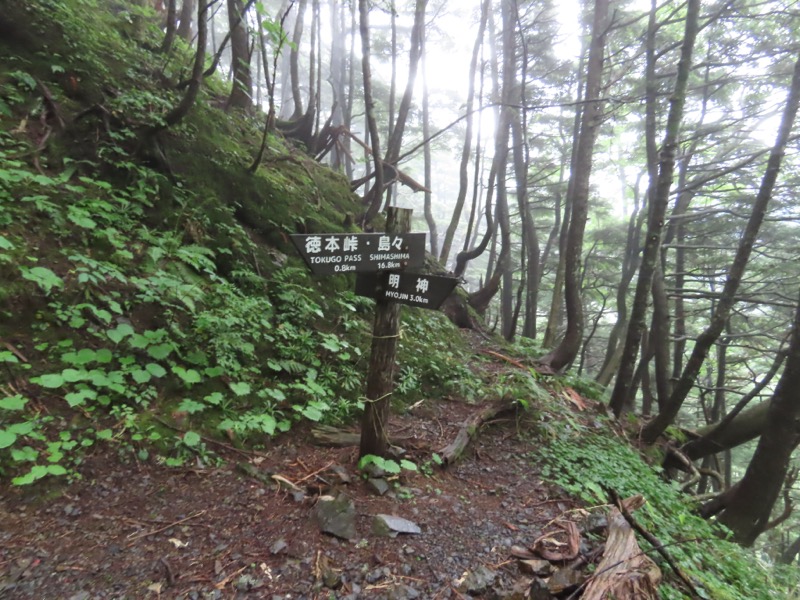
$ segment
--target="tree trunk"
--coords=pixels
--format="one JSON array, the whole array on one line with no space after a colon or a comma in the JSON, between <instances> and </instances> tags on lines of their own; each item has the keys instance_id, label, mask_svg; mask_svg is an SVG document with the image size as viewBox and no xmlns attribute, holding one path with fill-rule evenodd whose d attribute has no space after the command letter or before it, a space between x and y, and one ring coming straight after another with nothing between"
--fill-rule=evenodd
<instances>
[{"instance_id":1,"label":"tree trunk","mask_svg":"<svg viewBox=\"0 0 800 600\"><path fill-rule=\"evenodd\" d=\"M195 4L196 0L183 0L179 20L177 31L177 35L182 39L188 43L191 43L193 32L193 15L195 11Z\"/></svg>"},{"instance_id":2,"label":"tree trunk","mask_svg":"<svg viewBox=\"0 0 800 600\"><path fill-rule=\"evenodd\" d=\"M289 120L295 120L300 118L304 113L303 102L301 90L299 63L300 45L302 40L304 25L305 12L307 5L307 0L299 0L292 39L291 50L289 54L289 62L290 84L293 107L293 111Z\"/></svg>"},{"instance_id":3,"label":"tree trunk","mask_svg":"<svg viewBox=\"0 0 800 600\"><path fill-rule=\"evenodd\" d=\"M778 561L779 564L790 565L794 562L797 556L800 551L800 535L794 541L781 555Z\"/></svg>"},{"instance_id":4,"label":"tree trunk","mask_svg":"<svg viewBox=\"0 0 800 600\"><path fill-rule=\"evenodd\" d=\"M763 403L745 410L746 405L762 392L781 368L787 353L782 349L776 356L769 370L753 389L740 400L733 409L718 422L706 426L697 431L698 437L689 441L681 447L681 451L692 460L698 459L717 452L726 451L748 441L754 439L762 434L765 422L767 403Z\"/></svg>"},{"instance_id":5,"label":"tree trunk","mask_svg":"<svg viewBox=\"0 0 800 600\"><path fill-rule=\"evenodd\" d=\"M691 355L680 378L676 383L667 405L644 429L642 437L645 443L653 443L674 420L694 384L695 380L701 369L709 350L721 333L736 301L736 295L769 204L800 102L800 57L795 66L790 90L777 137L768 159L766 169L747 224L738 245L735 257L729 269L723 290L709 325L697 339Z\"/></svg>"},{"instance_id":6,"label":"tree trunk","mask_svg":"<svg viewBox=\"0 0 800 600\"><path fill-rule=\"evenodd\" d=\"M177 19L176 4L176 0L168 0L167 6L166 25L166 29L165 36L160 49L161 53L168 53L172 48L175 39Z\"/></svg>"},{"instance_id":7,"label":"tree trunk","mask_svg":"<svg viewBox=\"0 0 800 600\"><path fill-rule=\"evenodd\" d=\"M594 144L603 115L603 103L601 96L605 43L608 27L609 0L595 0L591 42L589 50L584 101L585 105L581 119L575 166L569 178L575 183L571 187L571 214L565 247L564 288L567 319L567 328L564 336L556 348L540 359L541 363L556 371L566 368L576 357L581 347L584 319L581 292L579 288L580 271L584 232L588 215L589 183L593 159Z\"/></svg>"},{"instance_id":8,"label":"tree trunk","mask_svg":"<svg viewBox=\"0 0 800 600\"><path fill-rule=\"evenodd\" d=\"M459 170L459 187L451 219L446 231L439 256L439 262L443 265L447 264L454 237L459 224L469 186L468 173L468 168L472 147L473 125L474 118L473 114L475 97L475 80L478 70L478 58L487 23L490 0L483 0L481 7L481 14L478 31L473 47L469 70L469 78L466 105L465 139L462 148ZM469 232L468 232L465 244L469 244Z\"/></svg>"},{"instance_id":9,"label":"tree trunk","mask_svg":"<svg viewBox=\"0 0 800 600\"><path fill-rule=\"evenodd\" d=\"M432 161L430 144L425 144L423 148L424 183L425 188L424 195L424 214L429 233L429 250L433 257L438 257L438 234L436 221L432 209ZM427 65L425 55L425 44L423 39L422 56L422 73L423 81L422 104L422 117L423 139L430 139L430 112L428 90Z\"/></svg>"},{"instance_id":10,"label":"tree trunk","mask_svg":"<svg viewBox=\"0 0 800 600\"><path fill-rule=\"evenodd\" d=\"M368 224L376 216L381 205L384 184L383 167L381 159L380 141L375 113L374 101L372 91L372 79L370 61L369 12L367 0L358 0L359 20L359 27L362 46L362 66L363 88L366 118L370 138L373 162L374 176L373 188L365 194L365 200L369 206L362 220L362 226Z\"/></svg>"},{"instance_id":11,"label":"tree trunk","mask_svg":"<svg viewBox=\"0 0 800 600\"><path fill-rule=\"evenodd\" d=\"M718 520L733 531L736 541L745 546L751 546L769 523L771 511L779 495L789 468L792 453L799 442L796 423L800 413L800 395L796 394L800 386L800 301L795 314L792 337L785 367L768 407L765 434L761 436L754 454L742 479L728 498ZM800 68L795 73L800 76Z\"/></svg>"},{"instance_id":12,"label":"tree trunk","mask_svg":"<svg viewBox=\"0 0 800 600\"><path fill-rule=\"evenodd\" d=\"M538 305L538 296L540 248L534 219L529 205L528 190L528 168L527 143L524 111L518 111L512 118L510 124L511 128L513 155L513 161L518 205L522 226L522 230L525 270L523 279L525 291L522 335L532 339L536 337L536 321ZM527 66L527 60L523 56L523 64L522 68L523 78L520 86L521 96L518 100L522 106L526 105L524 76Z\"/></svg>"},{"instance_id":13,"label":"tree trunk","mask_svg":"<svg viewBox=\"0 0 800 600\"><path fill-rule=\"evenodd\" d=\"M403 136L409 113L413 96L413 92L425 37L425 15L427 0L416 0L414 22L411 34L409 60L409 71L406 86L399 105L396 119L391 130L391 134L387 142L385 162L389 164L395 164L399 159Z\"/></svg>"},{"instance_id":14,"label":"tree trunk","mask_svg":"<svg viewBox=\"0 0 800 600\"><path fill-rule=\"evenodd\" d=\"M639 270L639 274L621 361L610 403L615 415L619 417L624 407L631 404L629 397L635 390L630 386L639 344L646 317L648 298L652 292L654 274L658 271L662 234L668 206L681 125L695 41L699 26L700 0L688 0L684 34L674 91L670 99L670 108L667 120L665 137L661 148L657 179L651 185L649 192L648 223L645 245ZM651 343L667 345L667 339L662 339L652 330ZM654 5L651 14L656 10Z\"/></svg>"},{"instance_id":15,"label":"tree trunk","mask_svg":"<svg viewBox=\"0 0 800 600\"><path fill-rule=\"evenodd\" d=\"M248 111L252 108L252 79L250 67L250 54L248 29L245 16L243 0L228 0L228 15L231 39L231 66L233 78L232 89L226 105L226 109L237 109Z\"/></svg>"},{"instance_id":16,"label":"tree trunk","mask_svg":"<svg viewBox=\"0 0 800 600\"><path fill-rule=\"evenodd\" d=\"M180 103L164 117L162 124L155 126L149 133L153 135L180 122L193 106L203 80L203 72L205 57L205 50L207 34L207 25L206 18L208 7L201 1L198 5L198 24L197 43L191 77Z\"/></svg>"}]
</instances>

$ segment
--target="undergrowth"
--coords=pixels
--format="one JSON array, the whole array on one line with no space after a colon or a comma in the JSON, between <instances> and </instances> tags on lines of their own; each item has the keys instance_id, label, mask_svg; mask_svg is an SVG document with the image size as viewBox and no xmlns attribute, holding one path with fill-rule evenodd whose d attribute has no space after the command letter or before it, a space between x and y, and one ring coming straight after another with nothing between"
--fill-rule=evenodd
<instances>
[{"instance_id":1,"label":"undergrowth","mask_svg":"<svg viewBox=\"0 0 800 600\"><path fill-rule=\"evenodd\" d=\"M311 278L297 261L255 240L280 239L305 217L291 212L307 205L308 189L322 184L332 200L324 209L309 209L321 224L358 206L345 181L300 158L266 165L253 175L245 173L259 128L240 115L228 115L210 105L227 83L209 77L193 113L161 142L161 158L141 151L142 130L155 126L180 97L173 84L184 76L192 53L179 42L168 57L157 53L161 33L150 11L111 13L90 0L69 3L43 0L10 6L11 14L38 35L29 47L0 47L0 266L0 473L22 486L49 476L77 475L86 450L101 442L115 446L122 456L142 460L155 458L171 465L216 461L212 441L259 447L300 420L340 422L360 411L368 312L363 299ZM276 137L270 149L285 159L291 151Z\"/></svg>"},{"instance_id":2,"label":"undergrowth","mask_svg":"<svg viewBox=\"0 0 800 600\"><path fill-rule=\"evenodd\" d=\"M609 491L613 490L623 499L640 493L648 503L633 515L645 529L652 533L690 579L702 598L719 600L764 599L790 596L793 578L785 577L784 571L761 562L746 550L726 539L726 533L721 526L694 515L692 502L673 484L667 483L658 471L645 463L626 439L581 429L553 438L536 452L534 459L543 464L543 476L590 506L604 505L609 502ZM669 566L646 540L640 539L642 550L658 563L667 580L660 589L663 598L673 600L692 597L672 574Z\"/></svg>"}]
</instances>

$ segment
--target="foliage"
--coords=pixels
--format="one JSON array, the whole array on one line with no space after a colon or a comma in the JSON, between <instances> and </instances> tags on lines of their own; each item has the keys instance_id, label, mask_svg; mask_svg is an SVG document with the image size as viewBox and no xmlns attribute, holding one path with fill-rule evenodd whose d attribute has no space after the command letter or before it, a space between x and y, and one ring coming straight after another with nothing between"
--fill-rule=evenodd
<instances>
[{"instance_id":1,"label":"foliage","mask_svg":"<svg viewBox=\"0 0 800 600\"><path fill-rule=\"evenodd\" d=\"M398 362L402 365L396 393L408 401L417 400L424 395L451 396L471 401L485 395L484 380L469 367L469 355L463 340L443 314L426 311L406 311L403 315L403 322L398 350Z\"/></svg>"},{"instance_id":2,"label":"foliage","mask_svg":"<svg viewBox=\"0 0 800 600\"><path fill-rule=\"evenodd\" d=\"M289 161L250 176L243 173L253 123L236 122L202 102L174 133L168 166L159 145L142 151L142 131L157 125L177 99L168 79L180 76L180 56L164 65L145 40L162 35L151 13L111 13L90 0L68 3L41 1L27 6L24 15L51 45L49 51L14 52L0 69L0 114L13 119L15 126L0 128L0 336L18 345L0 353L0 365L11 385L0 385L0 473L25 486L47 476L77 476L83 450L100 441L145 461L156 448L156 459L173 466L191 460L216 460L201 435L224 435L237 444L257 441L287 430L299 420L344 420L361 407L358 394L363 376L364 314L353 294L331 294L302 270L291 267L278 249L268 251L251 240L252 228L277 241L295 222L287 208L303 204L308 189L323 184L335 202L315 215L338 215L354 209L353 198L344 180ZM39 90L47 88L65 118L73 119L70 130L42 138L37 124L51 117ZM182 431L177 435L161 423L170 420ZM254 209L249 198L272 204ZM248 197L246 210L232 192ZM163 64L159 74L144 64ZM132 27L114 26L115 17Z\"/></svg>"},{"instance_id":3,"label":"foliage","mask_svg":"<svg viewBox=\"0 0 800 600\"><path fill-rule=\"evenodd\" d=\"M744 598L769 598L783 590L788 594L789 586L743 549L726 539L726 533L720 527L693 514L691 502L673 485L665 482L658 470L647 465L625 439L582 430L559 437L540 448L532 458L543 464L543 476L590 505L604 504L609 501L609 490L613 490L622 498L642 494L648 502L635 516L645 528L655 536L695 584L702 597L722 600ZM664 598L674 599L689 597L676 585L663 584L661 591ZM658 562L660 558L645 540L639 540L643 550ZM668 576L670 566L661 564L662 571Z\"/></svg>"},{"instance_id":4,"label":"foliage","mask_svg":"<svg viewBox=\"0 0 800 600\"><path fill-rule=\"evenodd\" d=\"M404 459L397 461L370 454L368 454L360 458L358 465L358 469L364 471L369 465L373 465L388 474L395 475L400 474L401 470L414 471L418 470L417 466L414 462Z\"/></svg>"}]
</instances>

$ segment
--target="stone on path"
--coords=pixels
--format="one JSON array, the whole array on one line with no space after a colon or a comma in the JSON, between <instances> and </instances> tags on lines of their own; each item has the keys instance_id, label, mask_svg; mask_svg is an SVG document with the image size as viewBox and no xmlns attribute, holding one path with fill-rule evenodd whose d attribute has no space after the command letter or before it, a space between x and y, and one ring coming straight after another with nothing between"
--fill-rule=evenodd
<instances>
[{"instance_id":1,"label":"stone on path","mask_svg":"<svg viewBox=\"0 0 800 600\"><path fill-rule=\"evenodd\" d=\"M313 516L321 531L342 539L349 540L357 537L355 522L355 506L352 500L342 493L336 497L326 496L320 497L313 511Z\"/></svg>"},{"instance_id":2,"label":"stone on path","mask_svg":"<svg viewBox=\"0 0 800 600\"><path fill-rule=\"evenodd\" d=\"M373 518L372 527L372 533L377 536L382 537L394 536L399 533L408 534L422 534L421 530L418 525L406 519L392 515L378 514Z\"/></svg>"}]
</instances>

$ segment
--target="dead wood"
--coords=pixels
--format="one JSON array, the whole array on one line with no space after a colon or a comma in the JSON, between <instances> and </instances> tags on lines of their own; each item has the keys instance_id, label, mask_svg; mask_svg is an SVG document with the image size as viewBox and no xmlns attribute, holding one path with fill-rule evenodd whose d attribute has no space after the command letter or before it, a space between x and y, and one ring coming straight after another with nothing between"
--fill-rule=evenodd
<instances>
[{"instance_id":1,"label":"dead wood","mask_svg":"<svg viewBox=\"0 0 800 600\"><path fill-rule=\"evenodd\" d=\"M355 431L347 431L324 425L315 426L311 431L312 443L317 446L336 447L345 447L358 446L360 442L360 433Z\"/></svg>"},{"instance_id":2,"label":"dead wood","mask_svg":"<svg viewBox=\"0 0 800 600\"><path fill-rule=\"evenodd\" d=\"M578 557L580 550L580 532L576 524L571 521L556 521L555 523L564 533L566 537L566 542L560 542L556 538L557 533L546 533L541 536L531 545L531 549L545 560L552 562L561 562L573 560Z\"/></svg>"},{"instance_id":3,"label":"dead wood","mask_svg":"<svg viewBox=\"0 0 800 600\"><path fill-rule=\"evenodd\" d=\"M588 585L582 597L583 600L602 600L608 598L635 598L640 600L659 599L658 586L662 576L660 569L640 548L631 526L618 508L612 507L608 517L608 536L603 557L594 576Z\"/></svg>"},{"instance_id":4,"label":"dead wood","mask_svg":"<svg viewBox=\"0 0 800 600\"><path fill-rule=\"evenodd\" d=\"M463 423L461 428L455 438L450 444L439 451L442 461L442 467L444 468L458 460L474 437L476 437L481 426L488 421L503 413L517 409L517 403L515 399L507 397L495 404L485 407L473 415Z\"/></svg>"},{"instance_id":5,"label":"dead wood","mask_svg":"<svg viewBox=\"0 0 800 600\"><path fill-rule=\"evenodd\" d=\"M610 490L610 495L623 517L632 528L649 542L653 547L664 559L675 573L692 593L694 597L701 597L689 578L683 572L664 546L659 540L636 521L631 512L643 505L645 501L642 496L636 496L622 501L614 490Z\"/></svg>"},{"instance_id":6,"label":"dead wood","mask_svg":"<svg viewBox=\"0 0 800 600\"><path fill-rule=\"evenodd\" d=\"M507 362L512 365L516 367L524 370L528 370L529 368L520 362L516 360L497 352L490 350L484 349L480 351L484 354L498 358Z\"/></svg>"}]
</instances>

